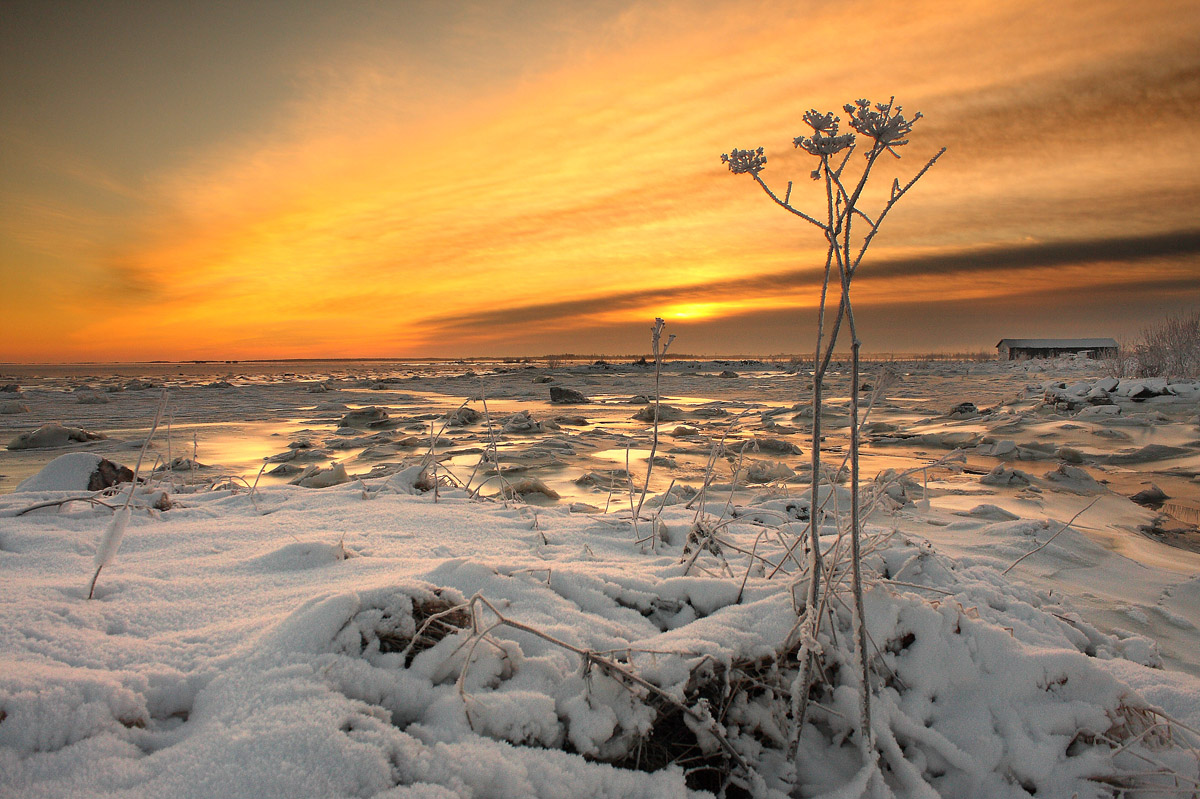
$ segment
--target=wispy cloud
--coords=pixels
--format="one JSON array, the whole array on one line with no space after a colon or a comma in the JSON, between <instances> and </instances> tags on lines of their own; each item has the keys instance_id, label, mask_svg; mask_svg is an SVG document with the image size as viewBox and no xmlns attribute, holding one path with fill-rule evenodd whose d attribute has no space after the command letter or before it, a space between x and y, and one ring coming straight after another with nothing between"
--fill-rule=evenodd
<instances>
[{"instance_id":1,"label":"wispy cloud","mask_svg":"<svg viewBox=\"0 0 1200 799\"><path fill-rule=\"evenodd\" d=\"M80 322L77 303L52 303L64 355L117 339L134 342L109 357L194 357L479 351L530 332L593 330L599 351L612 326L662 312L716 330L723 317L810 305L819 263L821 238L770 207L751 184L724 173L717 156L732 146L765 145L771 158L766 177L778 186L793 178L798 202L816 202L805 159L789 146L801 113L810 106L835 109L850 98L896 92L907 108L926 112L907 159L888 166L904 176L943 143L951 151L890 220L861 289L865 304L932 290L943 296L999 296L1020 292L1021 275L1035 275L1049 289L1073 280L1084 289L1147 280L1149 252L1171 264L1196 263L1192 210L1200 198L1200 171L1189 114L1200 99L1192 46L1200 27L1176 0L1155 0L1134 10L1119 2L963 3L952 13L930 0L902 5L861 0L847 4L711 3L488 4L355 10L275 50L269 69L293 76L276 103L200 147L167 148L139 183L117 180L111 190L131 191L124 208L103 207L77 189L35 203L27 185L5 190L23 212L0 235L51 251L59 267L97 276L99 286L124 286Z\"/></svg>"}]
</instances>

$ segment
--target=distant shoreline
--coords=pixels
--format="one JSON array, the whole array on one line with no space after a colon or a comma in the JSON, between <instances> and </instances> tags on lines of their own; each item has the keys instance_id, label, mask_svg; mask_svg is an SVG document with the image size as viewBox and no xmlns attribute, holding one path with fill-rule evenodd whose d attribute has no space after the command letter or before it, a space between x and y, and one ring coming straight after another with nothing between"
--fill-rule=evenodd
<instances>
[{"instance_id":1,"label":"distant shoreline","mask_svg":"<svg viewBox=\"0 0 1200 799\"><path fill-rule=\"evenodd\" d=\"M415 357L345 357L277 358L100 361L0 361L0 369L12 367L26 368L42 366L53 367L94 366L206 366L256 364L367 363L479 363L532 364L556 361L578 363L637 361L641 358L652 359L650 353L618 354L583 354L570 353L561 355L515 356ZM997 354L980 351L975 353L963 352L941 353L880 352L863 354L861 358L871 361L920 361L925 360L970 361L998 360ZM711 361L715 362L756 361L765 363L807 361L812 360L812 354L773 354L769 355L729 354L712 355L702 354L670 353L664 361ZM849 351L835 354L835 359L850 359Z\"/></svg>"}]
</instances>

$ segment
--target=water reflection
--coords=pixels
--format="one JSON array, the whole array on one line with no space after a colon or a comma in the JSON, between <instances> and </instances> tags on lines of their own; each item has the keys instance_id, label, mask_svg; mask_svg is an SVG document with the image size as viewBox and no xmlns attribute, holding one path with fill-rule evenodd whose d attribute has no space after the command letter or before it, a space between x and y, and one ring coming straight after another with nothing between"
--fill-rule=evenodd
<instances>
[{"instance_id":1,"label":"water reflection","mask_svg":"<svg viewBox=\"0 0 1200 799\"><path fill-rule=\"evenodd\" d=\"M153 453L158 464L183 457L208 467L181 466L185 479L204 480L220 474L239 475L251 483L267 463L261 483L286 483L307 467L342 463L352 476L382 475L427 455L438 459L459 480L498 493L497 462L508 476L535 476L566 502L604 503L644 483L654 425L637 417L655 391L652 371L631 366L559 365L552 369L496 363L329 362L324 364L163 364L117 366L5 367L4 380L16 382L29 413L0 416L0 442L54 420L109 435L107 440L77 446L124 463L133 463L165 386L169 399L168 422L156 437ZM809 480L807 374L788 374L769 364L735 366L738 378L721 378L719 369L671 363L661 379L662 401L676 416L661 424L650 492L663 492L674 481L699 487L706 478L728 488L736 475L761 491L763 477L781 492L802 490ZM881 441L890 434L937 436L946 431L976 442L987 436L1020 438L1027 454L1038 439L1051 439L1091 455L1113 450L1114 441L1097 439L1092 427L1026 418L1037 396L1021 397L1027 379L1023 373L936 363L901 371L871 412L872 432L864 446L863 475L927 463L949 451L924 439ZM849 401L845 376L832 377L824 417L826 464L836 468L845 452ZM0 491L8 491L65 450L0 451ZM1009 401L1004 413L987 418L948 419L948 411L965 399L983 408ZM1188 441L1167 441L1156 427L1122 427L1128 447L1155 442L1184 446ZM551 404L548 388L555 385L576 389L592 400L579 405ZM1150 467L1135 464L1112 472L1112 480L1126 486ZM972 451L972 470L1004 462L978 447ZM447 424L446 416L464 405L480 415L460 424ZM377 419L357 422L346 414L373 407L382 411ZM83 395L101 394L108 402L82 403ZM714 445L723 445L706 476ZM495 457L480 461L494 445ZM551 501L539 493L529 501Z\"/></svg>"}]
</instances>

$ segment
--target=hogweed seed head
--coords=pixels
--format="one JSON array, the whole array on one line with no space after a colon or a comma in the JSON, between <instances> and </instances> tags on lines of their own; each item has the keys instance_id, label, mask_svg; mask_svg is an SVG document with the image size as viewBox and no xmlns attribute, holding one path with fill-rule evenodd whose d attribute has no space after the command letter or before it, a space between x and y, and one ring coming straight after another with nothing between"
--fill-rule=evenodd
<instances>
[{"instance_id":1,"label":"hogweed seed head","mask_svg":"<svg viewBox=\"0 0 1200 799\"><path fill-rule=\"evenodd\" d=\"M763 148L759 147L755 150L741 150L734 148L731 152L721 156L722 163L727 164L729 171L734 174L750 174L757 175L763 168L767 162Z\"/></svg>"},{"instance_id":2,"label":"hogweed seed head","mask_svg":"<svg viewBox=\"0 0 1200 799\"><path fill-rule=\"evenodd\" d=\"M865 99L859 99L853 104L845 104L844 109L849 115L849 124L856 131L874 140L880 145L887 148L902 146L908 143L907 137L910 133L915 122L923 116L917 112L910 121L903 116L901 107L891 104L875 104L873 110L870 102Z\"/></svg>"},{"instance_id":3,"label":"hogweed seed head","mask_svg":"<svg viewBox=\"0 0 1200 799\"><path fill-rule=\"evenodd\" d=\"M829 136L823 135L820 131L816 131L812 137L796 137L793 141L794 146L804 150L812 155L820 157L835 154L853 145L855 138L853 134L846 134Z\"/></svg>"},{"instance_id":4,"label":"hogweed seed head","mask_svg":"<svg viewBox=\"0 0 1200 799\"><path fill-rule=\"evenodd\" d=\"M832 137L837 135L840 119L831 112L821 113L815 109L811 109L804 114L803 121L817 133L825 136Z\"/></svg>"},{"instance_id":5,"label":"hogweed seed head","mask_svg":"<svg viewBox=\"0 0 1200 799\"><path fill-rule=\"evenodd\" d=\"M814 156L821 157L833 155L853 145L855 137L851 134L839 134L840 117L835 116L832 112L821 113L815 109L811 109L803 115L803 122L813 130L813 136L799 136L794 138L793 143L795 147L802 149ZM819 175L814 172L813 179L818 179Z\"/></svg>"}]
</instances>

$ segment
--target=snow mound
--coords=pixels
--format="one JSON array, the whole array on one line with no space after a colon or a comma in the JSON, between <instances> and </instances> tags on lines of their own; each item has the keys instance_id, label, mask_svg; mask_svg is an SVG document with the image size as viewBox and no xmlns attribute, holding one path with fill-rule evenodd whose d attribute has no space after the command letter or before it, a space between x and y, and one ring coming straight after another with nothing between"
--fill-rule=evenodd
<instances>
[{"instance_id":1,"label":"snow mound","mask_svg":"<svg viewBox=\"0 0 1200 799\"><path fill-rule=\"evenodd\" d=\"M121 482L134 479L132 470L109 461L96 454L83 452L75 452L58 456L34 475L21 482L13 491L18 492L55 491L96 491Z\"/></svg>"}]
</instances>

